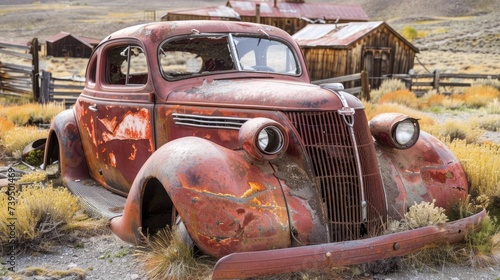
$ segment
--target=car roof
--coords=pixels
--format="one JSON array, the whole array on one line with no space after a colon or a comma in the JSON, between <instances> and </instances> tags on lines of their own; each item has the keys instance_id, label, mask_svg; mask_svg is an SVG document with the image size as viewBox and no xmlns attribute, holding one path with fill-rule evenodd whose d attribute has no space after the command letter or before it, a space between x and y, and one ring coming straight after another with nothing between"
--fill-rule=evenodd
<instances>
[{"instance_id":1,"label":"car roof","mask_svg":"<svg viewBox=\"0 0 500 280\"><path fill-rule=\"evenodd\" d=\"M151 42L161 41L169 37L180 35L184 35L196 33L235 33L260 34L287 38L289 41L293 41L288 33L278 28L268 25L245 22L205 20L190 20L188 21L171 21L155 22L132 26L117 31L106 37L103 41L107 41L112 39L125 38L137 38L144 41L153 41Z\"/></svg>"}]
</instances>

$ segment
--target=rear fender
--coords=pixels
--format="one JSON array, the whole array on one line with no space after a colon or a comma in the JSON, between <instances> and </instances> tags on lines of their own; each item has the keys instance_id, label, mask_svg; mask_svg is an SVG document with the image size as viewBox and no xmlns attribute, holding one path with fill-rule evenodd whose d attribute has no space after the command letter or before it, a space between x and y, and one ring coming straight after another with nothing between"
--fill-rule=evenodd
<instances>
[{"instance_id":1,"label":"rear fender","mask_svg":"<svg viewBox=\"0 0 500 280\"><path fill-rule=\"evenodd\" d=\"M58 114L53 120L49 131L49 135L46 141L44 156L44 167L59 161L60 170L63 181L82 179L88 178L89 174L84 154L79 131L73 110L69 109Z\"/></svg>"},{"instance_id":2,"label":"rear fender","mask_svg":"<svg viewBox=\"0 0 500 280\"><path fill-rule=\"evenodd\" d=\"M429 134L421 131L419 139L415 145L409 149L401 150L376 145L388 203L392 207L387 211L392 218L399 219L407 212L409 206L424 201L431 202L435 199L435 205L443 208L449 211L453 205L466 198L469 188L467 178L464 170L458 159L441 141Z\"/></svg>"},{"instance_id":3,"label":"rear fender","mask_svg":"<svg viewBox=\"0 0 500 280\"><path fill-rule=\"evenodd\" d=\"M245 153L227 149L207 140L195 137L186 137L169 142L158 149L146 162L135 179L128 197L123 216L111 220L111 230L123 240L136 243L147 230L143 228L143 220L142 205L148 183L152 180L160 182L173 203L191 238L197 246L207 254L218 257L234 252L260 250L289 247L291 244L290 229L286 206L279 180L273 174L273 170L268 162L261 164L253 163L246 158Z\"/></svg>"}]
</instances>

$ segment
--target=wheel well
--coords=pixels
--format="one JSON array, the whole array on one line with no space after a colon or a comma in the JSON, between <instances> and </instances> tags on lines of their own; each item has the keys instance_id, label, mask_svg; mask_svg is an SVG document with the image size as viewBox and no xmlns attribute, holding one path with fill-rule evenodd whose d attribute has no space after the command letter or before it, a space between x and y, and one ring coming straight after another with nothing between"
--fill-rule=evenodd
<instances>
[{"instance_id":1,"label":"wheel well","mask_svg":"<svg viewBox=\"0 0 500 280\"><path fill-rule=\"evenodd\" d=\"M44 161L45 165L50 165L59 160L59 140L55 132L53 131L52 130L50 137L49 136L50 141L46 150L47 154L45 155L45 159Z\"/></svg>"},{"instance_id":2,"label":"wheel well","mask_svg":"<svg viewBox=\"0 0 500 280\"><path fill-rule=\"evenodd\" d=\"M173 224L172 218L174 206L172 201L162 184L157 178L152 178L147 181L144 191L142 203L142 230L144 235L151 234L155 234L157 231Z\"/></svg>"}]
</instances>

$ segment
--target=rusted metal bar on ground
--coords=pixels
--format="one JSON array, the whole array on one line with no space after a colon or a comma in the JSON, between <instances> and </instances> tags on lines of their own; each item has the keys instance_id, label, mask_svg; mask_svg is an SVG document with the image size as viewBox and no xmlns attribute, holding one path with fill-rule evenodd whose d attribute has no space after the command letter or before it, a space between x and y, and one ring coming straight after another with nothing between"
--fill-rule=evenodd
<instances>
[{"instance_id":1,"label":"rusted metal bar on ground","mask_svg":"<svg viewBox=\"0 0 500 280\"><path fill-rule=\"evenodd\" d=\"M486 215L486 210L479 213L463 219L436 226L432 226L360 240L332 243L263 251L239 253L234 253L220 259L214 267L212 279L244 278L301 271L311 269L321 269L366 263L383 259L405 255L421 249L436 247L443 244L449 244L462 241L465 237Z\"/></svg>"}]
</instances>

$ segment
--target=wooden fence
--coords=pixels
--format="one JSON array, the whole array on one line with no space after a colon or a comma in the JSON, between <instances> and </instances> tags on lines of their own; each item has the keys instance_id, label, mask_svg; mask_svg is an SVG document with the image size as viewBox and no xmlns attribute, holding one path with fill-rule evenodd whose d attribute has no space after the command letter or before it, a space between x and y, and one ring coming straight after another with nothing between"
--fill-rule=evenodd
<instances>
[{"instance_id":1,"label":"wooden fence","mask_svg":"<svg viewBox=\"0 0 500 280\"><path fill-rule=\"evenodd\" d=\"M71 78L56 78L52 77L51 73L46 71L42 70L41 81L41 86L39 102L41 103L54 102L62 102L67 107L69 107L75 103L79 95L83 89L85 81L81 79Z\"/></svg>"},{"instance_id":2,"label":"wooden fence","mask_svg":"<svg viewBox=\"0 0 500 280\"><path fill-rule=\"evenodd\" d=\"M5 42L0 42L0 52L3 56L9 58L5 61L17 61L14 63L4 62L0 61L0 94L14 96L30 95L32 94L35 99L38 99L39 93L39 79L38 75L39 71L39 65L38 56L39 46L37 38L34 38L30 43L24 44L20 44Z\"/></svg>"},{"instance_id":3,"label":"wooden fence","mask_svg":"<svg viewBox=\"0 0 500 280\"><path fill-rule=\"evenodd\" d=\"M426 92L433 89L442 94L449 94L452 87L470 87L474 81L481 79L493 79L500 80L500 75L476 74L462 74L442 73L437 70L432 73L426 74L393 74L384 76L384 79L399 79L403 81L408 89L414 92L417 96L421 96Z\"/></svg>"},{"instance_id":4,"label":"wooden fence","mask_svg":"<svg viewBox=\"0 0 500 280\"><path fill-rule=\"evenodd\" d=\"M361 71L363 72L359 73L343 76L327 79L317 80L311 82L316 85L331 83L342 83L344 86L344 91L366 100L370 100L370 86L368 77L368 73L365 71Z\"/></svg>"}]
</instances>

